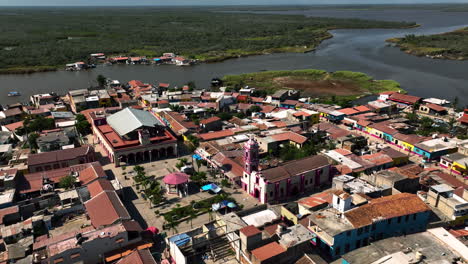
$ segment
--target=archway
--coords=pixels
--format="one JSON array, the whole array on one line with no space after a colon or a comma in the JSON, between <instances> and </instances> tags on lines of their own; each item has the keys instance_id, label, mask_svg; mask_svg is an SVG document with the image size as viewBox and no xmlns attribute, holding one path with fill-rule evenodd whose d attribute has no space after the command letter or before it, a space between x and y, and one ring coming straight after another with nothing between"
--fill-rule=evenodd
<instances>
[{"instance_id":1,"label":"archway","mask_svg":"<svg viewBox=\"0 0 468 264\"><path fill-rule=\"evenodd\" d=\"M298 194L299 192L299 190L297 186L294 186L291 192L291 196L292 194L293 196Z\"/></svg>"},{"instance_id":2,"label":"archway","mask_svg":"<svg viewBox=\"0 0 468 264\"><path fill-rule=\"evenodd\" d=\"M162 148L158 151L160 152L160 157L162 158L166 158L166 149Z\"/></svg>"},{"instance_id":3,"label":"archway","mask_svg":"<svg viewBox=\"0 0 468 264\"><path fill-rule=\"evenodd\" d=\"M258 199L259 199L260 195L260 191L257 189L255 189L254 193L254 197Z\"/></svg>"},{"instance_id":4,"label":"archway","mask_svg":"<svg viewBox=\"0 0 468 264\"><path fill-rule=\"evenodd\" d=\"M159 158L159 151L157 149L153 149L151 152L152 161L153 160L158 160Z\"/></svg>"},{"instance_id":5,"label":"archway","mask_svg":"<svg viewBox=\"0 0 468 264\"><path fill-rule=\"evenodd\" d=\"M172 147L168 147L167 150L167 156L170 157L174 155L174 148Z\"/></svg>"},{"instance_id":6,"label":"archway","mask_svg":"<svg viewBox=\"0 0 468 264\"><path fill-rule=\"evenodd\" d=\"M135 155L134 153L130 153L129 155L128 153L127 159L129 164L135 163L136 162L135 159Z\"/></svg>"}]
</instances>

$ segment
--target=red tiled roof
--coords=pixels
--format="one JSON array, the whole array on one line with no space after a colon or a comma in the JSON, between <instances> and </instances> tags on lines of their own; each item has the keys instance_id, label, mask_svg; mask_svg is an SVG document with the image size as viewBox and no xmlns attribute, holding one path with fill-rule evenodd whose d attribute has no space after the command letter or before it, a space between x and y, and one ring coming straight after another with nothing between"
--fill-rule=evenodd
<instances>
[{"instance_id":1,"label":"red tiled roof","mask_svg":"<svg viewBox=\"0 0 468 264\"><path fill-rule=\"evenodd\" d=\"M23 121L21 121L13 123L6 125L3 126L9 130L9 131L13 132L17 130L18 128L23 127Z\"/></svg>"},{"instance_id":2,"label":"red tiled roof","mask_svg":"<svg viewBox=\"0 0 468 264\"><path fill-rule=\"evenodd\" d=\"M369 111L371 110L367 107L363 105L359 106L354 107L354 109L360 112L364 112Z\"/></svg>"},{"instance_id":3,"label":"red tiled roof","mask_svg":"<svg viewBox=\"0 0 468 264\"><path fill-rule=\"evenodd\" d=\"M0 209L0 225L4 224L3 223L3 220L5 216L17 213L19 213L19 208L16 204L15 206L8 207L6 208Z\"/></svg>"},{"instance_id":4,"label":"red tiled roof","mask_svg":"<svg viewBox=\"0 0 468 264\"><path fill-rule=\"evenodd\" d=\"M200 123L201 124L206 124L204 125L214 122L222 120L219 118L220 117L215 116L205 119L201 120Z\"/></svg>"},{"instance_id":5,"label":"red tiled roof","mask_svg":"<svg viewBox=\"0 0 468 264\"><path fill-rule=\"evenodd\" d=\"M389 156L383 153L375 153L373 154L369 154L361 156L362 159L369 161L373 163L377 166L393 163L393 159Z\"/></svg>"},{"instance_id":6,"label":"red tiled roof","mask_svg":"<svg viewBox=\"0 0 468 264\"><path fill-rule=\"evenodd\" d=\"M334 151L344 156L346 156L351 154L353 153L349 151L344 149L338 148L340 149L335 149Z\"/></svg>"},{"instance_id":7,"label":"red tiled roof","mask_svg":"<svg viewBox=\"0 0 468 264\"><path fill-rule=\"evenodd\" d=\"M468 124L468 115L466 114L464 115L460 118L458 120L459 122L464 124Z\"/></svg>"},{"instance_id":8,"label":"red tiled roof","mask_svg":"<svg viewBox=\"0 0 468 264\"><path fill-rule=\"evenodd\" d=\"M290 105L295 106L300 102L296 100L285 100L285 101L280 104L286 105Z\"/></svg>"},{"instance_id":9,"label":"red tiled roof","mask_svg":"<svg viewBox=\"0 0 468 264\"><path fill-rule=\"evenodd\" d=\"M114 223L120 219L130 219L129 213L125 208L115 191L104 191L84 203L88 215L90 219L93 226L97 228L98 227L110 225Z\"/></svg>"},{"instance_id":10,"label":"red tiled roof","mask_svg":"<svg viewBox=\"0 0 468 264\"><path fill-rule=\"evenodd\" d=\"M358 113L359 111L356 110L352 108L346 108L338 110L340 112L346 115L350 115Z\"/></svg>"},{"instance_id":11,"label":"red tiled roof","mask_svg":"<svg viewBox=\"0 0 468 264\"><path fill-rule=\"evenodd\" d=\"M85 169L80 171L78 176L79 180L82 185L86 185L96 179L106 177L106 175L102 167L99 163L100 162L93 162L89 167Z\"/></svg>"},{"instance_id":12,"label":"red tiled roof","mask_svg":"<svg viewBox=\"0 0 468 264\"><path fill-rule=\"evenodd\" d=\"M446 108L436 104L429 103L425 105L427 106L427 107L433 110L438 112L442 112L447 110Z\"/></svg>"},{"instance_id":13,"label":"red tiled roof","mask_svg":"<svg viewBox=\"0 0 468 264\"><path fill-rule=\"evenodd\" d=\"M86 145L81 147L69 149L60 150L29 155L28 160L28 166L58 162L76 159L85 156L89 153L94 151L93 147L89 145Z\"/></svg>"},{"instance_id":14,"label":"red tiled roof","mask_svg":"<svg viewBox=\"0 0 468 264\"><path fill-rule=\"evenodd\" d=\"M285 141L287 140L292 141L296 143L301 144L305 143L307 141L307 137L305 137L296 133L288 131L288 132L281 133L272 135L271 138L277 141Z\"/></svg>"},{"instance_id":15,"label":"red tiled roof","mask_svg":"<svg viewBox=\"0 0 468 264\"><path fill-rule=\"evenodd\" d=\"M312 115L308 113L303 111L299 111L293 114L293 116L297 117L301 116L305 116L307 117Z\"/></svg>"},{"instance_id":16,"label":"red tiled roof","mask_svg":"<svg viewBox=\"0 0 468 264\"><path fill-rule=\"evenodd\" d=\"M282 128L287 127L287 123L286 123L283 121L272 121L274 122L269 122L274 125L278 128Z\"/></svg>"},{"instance_id":17,"label":"red tiled roof","mask_svg":"<svg viewBox=\"0 0 468 264\"><path fill-rule=\"evenodd\" d=\"M117 262L116 264L156 264L156 262L148 249L144 249L142 250L135 250L130 254L126 256Z\"/></svg>"},{"instance_id":18,"label":"red tiled roof","mask_svg":"<svg viewBox=\"0 0 468 264\"><path fill-rule=\"evenodd\" d=\"M159 87L167 88L171 85L169 83L159 83Z\"/></svg>"},{"instance_id":19,"label":"red tiled roof","mask_svg":"<svg viewBox=\"0 0 468 264\"><path fill-rule=\"evenodd\" d=\"M262 108L261 112L264 113L270 113L276 109L276 106L270 105L265 105L260 107Z\"/></svg>"},{"instance_id":20,"label":"red tiled roof","mask_svg":"<svg viewBox=\"0 0 468 264\"><path fill-rule=\"evenodd\" d=\"M256 249L252 250L252 254L256 259L260 261L264 261L269 259L275 256L277 256L286 252L287 251L276 242L272 242Z\"/></svg>"},{"instance_id":21,"label":"red tiled roof","mask_svg":"<svg viewBox=\"0 0 468 264\"><path fill-rule=\"evenodd\" d=\"M391 100L392 100L400 102L414 104L420 100L421 100L421 97L420 97L409 95L398 93L394 93L388 98Z\"/></svg>"},{"instance_id":22,"label":"red tiled roof","mask_svg":"<svg viewBox=\"0 0 468 264\"><path fill-rule=\"evenodd\" d=\"M258 234L262 232L256 227L252 225L250 225L245 227L244 227L239 230L242 233L247 237L253 236Z\"/></svg>"},{"instance_id":23,"label":"red tiled roof","mask_svg":"<svg viewBox=\"0 0 468 264\"><path fill-rule=\"evenodd\" d=\"M133 88L143 86L144 86L146 85L142 82L138 80L132 80L127 83Z\"/></svg>"},{"instance_id":24,"label":"red tiled roof","mask_svg":"<svg viewBox=\"0 0 468 264\"><path fill-rule=\"evenodd\" d=\"M102 178L99 179L87 185L87 187L91 197L92 198L98 195L104 191L113 191L115 190L112 185L110 181L106 179Z\"/></svg>"},{"instance_id":25,"label":"red tiled roof","mask_svg":"<svg viewBox=\"0 0 468 264\"><path fill-rule=\"evenodd\" d=\"M224 138L224 137L233 136L235 133L231 130L220 130L222 131L211 132L207 133L199 134L199 137L204 140L208 140Z\"/></svg>"},{"instance_id":26,"label":"red tiled roof","mask_svg":"<svg viewBox=\"0 0 468 264\"><path fill-rule=\"evenodd\" d=\"M258 97L251 97L251 101L255 103L262 103L264 100L264 98Z\"/></svg>"},{"instance_id":27,"label":"red tiled roof","mask_svg":"<svg viewBox=\"0 0 468 264\"><path fill-rule=\"evenodd\" d=\"M306 206L312 208L326 203L331 204L332 202L333 195L332 194L330 191L324 191L324 192L314 195L311 196L307 198L301 199L303 200L298 201L298 203Z\"/></svg>"},{"instance_id":28,"label":"red tiled roof","mask_svg":"<svg viewBox=\"0 0 468 264\"><path fill-rule=\"evenodd\" d=\"M371 225L376 219L387 219L407 215L429 211L431 210L416 194L402 193L371 200L368 204L363 205L357 208L351 210L345 213L346 217L356 229L364 226Z\"/></svg>"}]
</instances>

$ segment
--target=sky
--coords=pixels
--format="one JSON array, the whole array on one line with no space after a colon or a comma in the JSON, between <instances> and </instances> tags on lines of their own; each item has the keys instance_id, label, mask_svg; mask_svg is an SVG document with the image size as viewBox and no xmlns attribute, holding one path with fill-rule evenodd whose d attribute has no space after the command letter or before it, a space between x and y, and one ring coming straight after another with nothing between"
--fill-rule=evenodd
<instances>
[{"instance_id":1,"label":"sky","mask_svg":"<svg viewBox=\"0 0 468 264\"><path fill-rule=\"evenodd\" d=\"M325 4L402 4L437 3L445 3L449 2L454 3L468 3L468 0L0 0L0 6L129 6L146 5L163 6L186 5L302 5Z\"/></svg>"}]
</instances>

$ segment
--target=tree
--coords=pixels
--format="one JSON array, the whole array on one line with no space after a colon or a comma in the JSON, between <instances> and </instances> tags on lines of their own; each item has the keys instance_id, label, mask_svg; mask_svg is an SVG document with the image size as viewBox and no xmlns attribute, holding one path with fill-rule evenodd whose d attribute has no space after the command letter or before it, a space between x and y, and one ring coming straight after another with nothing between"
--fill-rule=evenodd
<instances>
[{"instance_id":1,"label":"tree","mask_svg":"<svg viewBox=\"0 0 468 264\"><path fill-rule=\"evenodd\" d=\"M31 150L33 149L37 149L38 148L37 141L38 137L39 139L39 134L35 133L33 133L28 135L28 143Z\"/></svg>"},{"instance_id":2,"label":"tree","mask_svg":"<svg viewBox=\"0 0 468 264\"><path fill-rule=\"evenodd\" d=\"M104 87L106 85L107 79L106 77L100 74L99 74L96 79L97 82L99 87Z\"/></svg>"},{"instance_id":3,"label":"tree","mask_svg":"<svg viewBox=\"0 0 468 264\"><path fill-rule=\"evenodd\" d=\"M206 172L195 172L191 177L190 175L190 179L200 185L207 179Z\"/></svg>"},{"instance_id":4,"label":"tree","mask_svg":"<svg viewBox=\"0 0 468 264\"><path fill-rule=\"evenodd\" d=\"M187 84L189 88L189 91L192 91L196 89L196 85L194 81L189 81Z\"/></svg>"},{"instance_id":5,"label":"tree","mask_svg":"<svg viewBox=\"0 0 468 264\"><path fill-rule=\"evenodd\" d=\"M257 105L252 105L254 106L251 106L249 110L253 113L255 112L259 112L263 110L262 109L261 107Z\"/></svg>"},{"instance_id":6,"label":"tree","mask_svg":"<svg viewBox=\"0 0 468 264\"><path fill-rule=\"evenodd\" d=\"M76 122L75 126L79 134L80 133L82 135L87 135L91 133L91 126L84 115L80 114L76 115Z\"/></svg>"},{"instance_id":7,"label":"tree","mask_svg":"<svg viewBox=\"0 0 468 264\"><path fill-rule=\"evenodd\" d=\"M66 190L73 188L75 185L76 181L76 177L75 177L71 175L67 175L67 176L61 178L59 182L59 187L61 188L68 189Z\"/></svg>"}]
</instances>

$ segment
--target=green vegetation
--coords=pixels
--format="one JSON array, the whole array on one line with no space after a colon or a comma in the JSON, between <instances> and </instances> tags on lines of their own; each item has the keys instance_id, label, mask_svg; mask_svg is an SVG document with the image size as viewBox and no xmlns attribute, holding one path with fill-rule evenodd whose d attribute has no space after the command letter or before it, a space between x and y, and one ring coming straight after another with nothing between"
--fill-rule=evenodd
<instances>
[{"instance_id":1,"label":"green vegetation","mask_svg":"<svg viewBox=\"0 0 468 264\"><path fill-rule=\"evenodd\" d=\"M133 178L136 183L142 185L145 199L149 199L153 205L158 205L165 200L159 183L151 177L147 177L144 167L138 165L134 167L134 172L136 172L136 176Z\"/></svg>"},{"instance_id":2,"label":"green vegetation","mask_svg":"<svg viewBox=\"0 0 468 264\"><path fill-rule=\"evenodd\" d=\"M224 200L231 202L236 203L235 199L231 198L228 194L219 194L215 196L204 200L193 202L189 205L182 207L179 205L170 211L166 213L162 214L166 222L165 226L168 227L173 228L178 225L181 221L188 220L190 221L198 216L202 214L211 212L212 204L218 203Z\"/></svg>"},{"instance_id":3,"label":"green vegetation","mask_svg":"<svg viewBox=\"0 0 468 264\"><path fill-rule=\"evenodd\" d=\"M66 190L73 188L75 185L76 179L77 178L71 175L68 175L60 179L59 183L59 187L61 188L68 189Z\"/></svg>"},{"instance_id":4,"label":"green vegetation","mask_svg":"<svg viewBox=\"0 0 468 264\"><path fill-rule=\"evenodd\" d=\"M412 34L401 38L388 39L387 41L394 43L402 50L407 53L419 56L428 56L434 58L461 60L468 59L468 27L446 33L431 35L426 35L416 36Z\"/></svg>"},{"instance_id":5,"label":"green vegetation","mask_svg":"<svg viewBox=\"0 0 468 264\"><path fill-rule=\"evenodd\" d=\"M91 133L91 126L84 115L80 114L79 114L77 115L76 116L76 125L75 125L78 132L82 135L87 135Z\"/></svg>"},{"instance_id":6,"label":"green vegetation","mask_svg":"<svg viewBox=\"0 0 468 264\"><path fill-rule=\"evenodd\" d=\"M322 70L308 69L304 70L282 71L271 71L225 76L223 79L224 85L233 90L237 90L246 85L266 92L266 94L271 94L280 89L293 89L301 91L301 96L307 96L319 98L320 102L343 104L359 97L365 94L375 94L385 91L395 91L402 90L397 82L390 80L373 80L372 77L360 72L340 71L330 73Z\"/></svg>"},{"instance_id":7,"label":"green vegetation","mask_svg":"<svg viewBox=\"0 0 468 264\"><path fill-rule=\"evenodd\" d=\"M89 53L103 52L109 55L156 56L166 52L172 52L203 61L217 61L234 57L279 52L303 52L312 50L323 40L330 37L329 29L346 28L397 28L414 26L414 23L373 21L354 19L317 18L294 15L269 15L211 12L204 9L164 8L85 8L63 9L11 9L0 17L1 28L0 51L0 70L13 73L49 70L53 67L62 67L67 63L89 60Z\"/></svg>"}]
</instances>

